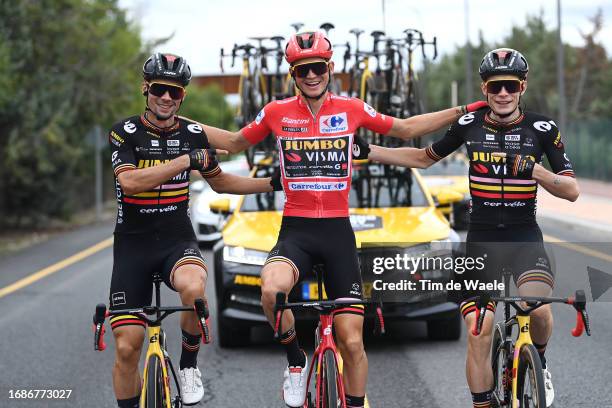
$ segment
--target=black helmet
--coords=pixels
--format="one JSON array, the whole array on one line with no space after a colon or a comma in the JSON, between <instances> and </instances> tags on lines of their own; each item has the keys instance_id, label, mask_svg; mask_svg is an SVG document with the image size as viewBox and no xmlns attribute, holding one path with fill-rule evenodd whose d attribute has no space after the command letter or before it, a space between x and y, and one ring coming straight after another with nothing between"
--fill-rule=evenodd
<instances>
[{"instance_id":1,"label":"black helmet","mask_svg":"<svg viewBox=\"0 0 612 408\"><path fill-rule=\"evenodd\" d=\"M191 77L191 69L184 58L171 54L167 54L155 53L149 57L143 66L143 78L149 82L156 79L163 79L176 81L185 87L189 84Z\"/></svg>"},{"instance_id":2,"label":"black helmet","mask_svg":"<svg viewBox=\"0 0 612 408\"><path fill-rule=\"evenodd\" d=\"M526 79L529 69L527 61L521 53L513 49L507 48L500 48L488 52L483 58L479 69L479 73L483 81L485 81L495 75L510 75L517 76L522 80Z\"/></svg>"}]
</instances>

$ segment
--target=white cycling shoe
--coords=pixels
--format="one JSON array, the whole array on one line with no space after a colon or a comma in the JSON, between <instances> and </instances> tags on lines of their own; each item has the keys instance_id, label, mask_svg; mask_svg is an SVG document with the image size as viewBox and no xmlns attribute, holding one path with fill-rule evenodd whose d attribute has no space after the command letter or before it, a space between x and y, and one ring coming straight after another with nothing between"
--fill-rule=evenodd
<instances>
[{"instance_id":1,"label":"white cycling shoe","mask_svg":"<svg viewBox=\"0 0 612 408\"><path fill-rule=\"evenodd\" d=\"M298 367L288 366L284 372L283 395L284 401L287 406L296 408L304 405L306 394L306 385L307 380L306 378L308 371L308 365L307 358L306 356L304 367Z\"/></svg>"},{"instance_id":2,"label":"white cycling shoe","mask_svg":"<svg viewBox=\"0 0 612 408\"><path fill-rule=\"evenodd\" d=\"M552 382L552 376L547 367L543 369L544 385L545 391L546 407L551 407L553 403L555 394Z\"/></svg>"},{"instance_id":3,"label":"white cycling shoe","mask_svg":"<svg viewBox=\"0 0 612 408\"><path fill-rule=\"evenodd\" d=\"M181 387L181 391L182 401L184 405L194 405L201 401L204 395L204 390L201 378L201 371L197 368L191 367L179 370L179 376Z\"/></svg>"}]
</instances>

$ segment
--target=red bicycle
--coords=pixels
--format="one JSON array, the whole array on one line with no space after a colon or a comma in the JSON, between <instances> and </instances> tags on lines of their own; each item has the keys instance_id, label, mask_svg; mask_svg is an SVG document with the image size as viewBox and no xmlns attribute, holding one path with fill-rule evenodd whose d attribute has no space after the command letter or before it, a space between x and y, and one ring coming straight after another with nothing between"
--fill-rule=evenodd
<instances>
[{"instance_id":1,"label":"red bicycle","mask_svg":"<svg viewBox=\"0 0 612 408\"><path fill-rule=\"evenodd\" d=\"M277 293L275 310L276 318L274 329L274 337L277 341L281 332L282 311L289 309L313 309L319 312L319 322L315 331L315 348L307 379L307 387L309 387L314 367L316 367L315 401L313 403L311 394L309 390L303 408L346 408L344 386L338 363L339 357L333 335L333 312L337 307L349 305L359 305L376 304L377 327L380 334L385 334L385 329L381 302L374 303L370 301L356 300L322 300L322 274L318 273L318 285L319 301L288 303L285 300L286 295L281 292Z\"/></svg>"}]
</instances>

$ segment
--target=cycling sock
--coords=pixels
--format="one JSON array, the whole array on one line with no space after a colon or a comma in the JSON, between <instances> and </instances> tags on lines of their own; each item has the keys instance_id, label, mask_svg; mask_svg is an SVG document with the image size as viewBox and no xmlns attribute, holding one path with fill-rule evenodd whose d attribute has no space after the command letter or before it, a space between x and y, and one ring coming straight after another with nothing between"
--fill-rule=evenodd
<instances>
[{"instance_id":1,"label":"cycling sock","mask_svg":"<svg viewBox=\"0 0 612 408\"><path fill-rule=\"evenodd\" d=\"M300 367L305 367L305 357L304 352L300 349L296 333L294 328L291 328L290 330L280 336L280 342L284 347L287 354L287 358L289 366Z\"/></svg>"},{"instance_id":2,"label":"cycling sock","mask_svg":"<svg viewBox=\"0 0 612 408\"><path fill-rule=\"evenodd\" d=\"M200 346L201 335L194 335L182 330L182 351L180 361L180 369L197 366L197 356Z\"/></svg>"},{"instance_id":3,"label":"cycling sock","mask_svg":"<svg viewBox=\"0 0 612 408\"><path fill-rule=\"evenodd\" d=\"M543 344L538 344L534 342L533 344L536 348L537 350L542 363L542 367L543 369L546 368L546 362L545 353L547 345L547 343Z\"/></svg>"},{"instance_id":4,"label":"cycling sock","mask_svg":"<svg viewBox=\"0 0 612 408\"><path fill-rule=\"evenodd\" d=\"M346 407L349 408L363 408L365 403L365 396L359 397L353 396L346 394L345 393Z\"/></svg>"},{"instance_id":5,"label":"cycling sock","mask_svg":"<svg viewBox=\"0 0 612 408\"><path fill-rule=\"evenodd\" d=\"M478 393L474 393L472 392L473 407L476 408L491 408L491 406L492 394L493 390L490 390L490 391Z\"/></svg>"},{"instance_id":6,"label":"cycling sock","mask_svg":"<svg viewBox=\"0 0 612 408\"><path fill-rule=\"evenodd\" d=\"M140 395L137 396L132 398L119 400L120 399L117 399L117 403L119 408L137 408L139 407Z\"/></svg>"}]
</instances>

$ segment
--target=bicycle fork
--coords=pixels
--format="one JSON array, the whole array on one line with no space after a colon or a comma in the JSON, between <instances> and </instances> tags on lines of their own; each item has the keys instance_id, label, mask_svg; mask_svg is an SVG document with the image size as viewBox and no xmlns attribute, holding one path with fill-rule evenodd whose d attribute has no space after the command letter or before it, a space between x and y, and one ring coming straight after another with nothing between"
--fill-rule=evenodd
<instances>
[{"instance_id":1,"label":"bicycle fork","mask_svg":"<svg viewBox=\"0 0 612 408\"><path fill-rule=\"evenodd\" d=\"M315 389L316 395L315 399L316 403L315 408L323 408L322 390L324 386L322 379L325 374L324 357L326 351L331 351L334 356L337 371L336 382L338 397L341 402L340 408L346 407L345 395L343 382L340 377L339 366L339 360L334 341L332 328L333 322L333 314L320 314L320 321L317 327L317 347L314 353L316 360L316 382ZM315 365L313 361L310 367L307 379L307 383L309 386ZM309 401L307 397L304 407L308 407Z\"/></svg>"}]
</instances>

